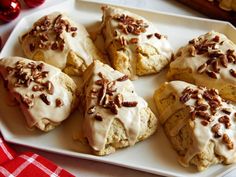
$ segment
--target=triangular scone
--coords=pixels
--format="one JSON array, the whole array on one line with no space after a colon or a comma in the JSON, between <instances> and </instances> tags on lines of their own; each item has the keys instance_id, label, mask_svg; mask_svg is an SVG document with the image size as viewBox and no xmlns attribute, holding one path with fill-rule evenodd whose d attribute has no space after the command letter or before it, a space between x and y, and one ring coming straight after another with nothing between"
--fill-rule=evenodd
<instances>
[{"instance_id":1,"label":"triangular scone","mask_svg":"<svg viewBox=\"0 0 236 177\"><path fill-rule=\"evenodd\" d=\"M236 130L235 113L236 107L233 105L225 101L218 95L218 91L214 89L207 89L204 87L200 87L181 81L173 81L168 83L164 83L154 94L154 98L158 112L161 124L163 125L165 132L179 156L179 162L186 167L190 164L196 165L199 171L203 170L214 164L220 163L227 164L236 163Z\"/></svg>"},{"instance_id":2,"label":"triangular scone","mask_svg":"<svg viewBox=\"0 0 236 177\"><path fill-rule=\"evenodd\" d=\"M188 42L190 43L179 50L175 56L175 60L170 64L170 68L167 75L169 80L181 80L189 82L194 84L218 89L222 97L229 100L236 101L236 45L231 41L224 35L217 32L212 31Z\"/></svg>"},{"instance_id":3,"label":"triangular scone","mask_svg":"<svg viewBox=\"0 0 236 177\"><path fill-rule=\"evenodd\" d=\"M139 76L156 73L158 72L169 63L171 57L172 51L169 43L166 36L160 34L154 25L150 22L142 17L122 9L117 8L113 7L106 6L102 8L103 12L102 33L104 37L105 41L105 46L108 52L113 68L127 75L132 79L135 79L137 75Z\"/></svg>"},{"instance_id":4,"label":"triangular scone","mask_svg":"<svg viewBox=\"0 0 236 177\"><path fill-rule=\"evenodd\" d=\"M81 75L82 73L93 61L95 59L103 60L103 57L93 43L88 33L84 27L80 24L76 24L65 15L60 13L52 13L41 18L33 24L33 26L27 33L22 36L20 40L22 48L26 56L31 59L43 61L56 67L62 70L66 73L70 75Z\"/></svg>"},{"instance_id":5,"label":"triangular scone","mask_svg":"<svg viewBox=\"0 0 236 177\"><path fill-rule=\"evenodd\" d=\"M154 133L157 127L157 119L148 106L145 100L136 94L132 83L126 75L114 70L109 66L98 61L94 61L84 73L84 85L81 92L81 100L83 100L83 105L84 117L83 128L84 134L93 150L94 154L99 155L104 155L112 153L116 151L116 149L127 147L147 138Z\"/></svg>"},{"instance_id":6,"label":"triangular scone","mask_svg":"<svg viewBox=\"0 0 236 177\"><path fill-rule=\"evenodd\" d=\"M4 81L10 97L11 97L17 101L26 119L28 126L31 128L35 126L36 127L43 131L48 131L52 129L59 124L68 117L76 105L76 97L75 93L76 89L76 86L73 80L68 76L60 71L59 69L40 61L34 61L27 59L19 57L7 57L0 60L0 73Z\"/></svg>"}]
</instances>

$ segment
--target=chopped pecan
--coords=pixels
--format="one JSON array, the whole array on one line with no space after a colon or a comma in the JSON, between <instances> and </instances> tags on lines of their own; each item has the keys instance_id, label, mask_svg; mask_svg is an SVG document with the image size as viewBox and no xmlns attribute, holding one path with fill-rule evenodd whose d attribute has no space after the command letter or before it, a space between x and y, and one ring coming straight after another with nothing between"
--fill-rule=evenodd
<instances>
[{"instance_id":1,"label":"chopped pecan","mask_svg":"<svg viewBox=\"0 0 236 177\"><path fill-rule=\"evenodd\" d=\"M158 33L154 33L154 36L159 39L161 39L162 35Z\"/></svg>"},{"instance_id":2,"label":"chopped pecan","mask_svg":"<svg viewBox=\"0 0 236 177\"><path fill-rule=\"evenodd\" d=\"M220 40L220 38L217 34L212 40L215 42L219 42Z\"/></svg>"},{"instance_id":3,"label":"chopped pecan","mask_svg":"<svg viewBox=\"0 0 236 177\"><path fill-rule=\"evenodd\" d=\"M217 75L214 71L206 70L206 74L210 77L214 79L217 79Z\"/></svg>"},{"instance_id":4,"label":"chopped pecan","mask_svg":"<svg viewBox=\"0 0 236 177\"><path fill-rule=\"evenodd\" d=\"M103 121L103 119L101 115L97 114L93 117L98 121Z\"/></svg>"},{"instance_id":5,"label":"chopped pecan","mask_svg":"<svg viewBox=\"0 0 236 177\"><path fill-rule=\"evenodd\" d=\"M218 119L219 122L224 124L227 129L231 126L230 120L228 116L223 116Z\"/></svg>"},{"instance_id":6,"label":"chopped pecan","mask_svg":"<svg viewBox=\"0 0 236 177\"><path fill-rule=\"evenodd\" d=\"M60 107L64 105L63 100L62 100L59 98L58 97L55 101L56 105L56 107Z\"/></svg>"},{"instance_id":7,"label":"chopped pecan","mask_svg":"<svg viewBox=\"0 0 236 177\"><path fill-rule=\"evenodd\" d=\"M219 73L220 70L218 61L216 60L214 61L213 61L211 65L212 65L212 68L215 73Z\"/></svg>"},{"instance_id":8,"label":"chopped pecan","mask_svg":"<svg viewBox=\"0 0 236 177\"><path fill-rule=\"evenodd\" d=\"M149 39L154 35L152 34L148 34L146 37Z\"/></svg>"},{"instance_id":9,"label":"chopped pecan","mask_svg":"<svg viewBox=\"0 0 236 177\"><path fill-rule=\"evenodd\" d=\"M138 38L131 38L129 41L130 44L137 44L139 40Z\"/></svg>"},{"instance_id":10,"label":"chopped pecan","mask_svg":"<svg viewBox=\"0 0 236 177\"><path fill-rule=\"evenodd\" d=\"M119 81L124 81L128 80L128 77L129 76L125 75L121 77L115 80Z\"/></svg>"},{"instance_id":11,"label":"chopped pecan","mask_svg":"<svg viewBox=\"0 0 236 177\"><path fill-rule=\"evenodd\" d=\"M231 109L227 108L223 108L221 111L228 115L232 114L231 113Z\"/></svg>"},{"instance_id":12,"label":"chopped pecan","mask_svg":"<svg viewBox=\"0 0 236 177\"><path fill-rule=\"evenodd\" d=\"M39 96L43 102L47 105L50 105L50 102L45 94L40 94Z\"/></svg>"},{"instance_id":13,"label":"chopped pecan","mask_svg":"<svg viewBox=\"0 0 236 177\"><path fill-rule=\"evenodd\" d=\"M201 124L204 126L206 126L210 123L206 120L201 120Z\"/></svg>"},{"instance_id":14,"label":"chopped pecan","mask_svg":"<svg viewBox=\"0 0 236 177\"><path fill-rule=\"evenodd\" d=\"M206 112L202 111L198 111L196 112L196 116L197 116L206 120L211 121L212 117Z\"/></svg>"},{"instance_id":15,"label":"chopped pecan","mask_svg":"<svg viewBox=\"0 0 236 177\"><path fill-rule=\"evenodd\" d=\"M200 74L204 72L207 68L207 64L206 63L202 64L202 65L198 67L197 72Z\"/></svg>"},{"instance_id":16,"label":"chopped pecan","mask_svg":"<svg viewBox=\"0 0 236 177\"><path fill-rule=\"evenodd\" d=\"M180 97L180 102L184 103L188 101L191 97L192 96L188 93L184 94Z\"/></svg>"},{"instance_id":17,"label":"chopped pecan","mask_svg":"<svg viewBox=\"0 0 236 177\"><path fill-rule=\"evenodd\" d=\"M227 68L228 63L228 59L227 59L226 55L221 55L219 58L220 62L223 67Z\"/></svg>"},{"instance_id":18,"label":"chopped pecan","mask_svg":"<svg viewBox=\"0 0 236 177\"><path fill-rule=\"evenodd\" d=\"M118 114L118 106L112 101L110 102L108 103L110 103L109 107L111 112L114 114Z\"/></svg>"},{"instance_id":19,"label":"chopped pecan","mask_svg":"<svg viewBox=\"0 0 236 177\"><path fill-rule=\"evenodd\" d=\"M226 144L228 149L230 150L234 148L234 145L232 141L229 136L225 133L224 132L222 139L222 141Z\"/></svg>"},{"instance_id":20,"label":"chopped pecan","mask_svg":"<svg viewBox=\"0 0 236 177\"><path fill-rule=\"evenodd\" d=\"M222 126L218 123L217 123L213 125L211 129L211 130L214 134L214 137L217 138L221 137L222 136L220 132L219 131L221 127Z\"/></svg>"},{"instance_id":21,"label":"chopped pecan","mask_svg":"<svg viewBox=\"0 0 236 177\"><path fill-rule=\"evenodd\" d=\"M44 83L44 85L46 88L48 94L52 95L54 92L54 87L51 81L46 81L48 82Z\"/></svg>"},{"instance_id":22,"label":"chopped pecan","mask_svg":"<svg viewBox=\"0 0 236 177\"><path fill-rule=\"evenodd\" d=\"M235 77L236 77L236 71L232 69L229 70L231 71L229 71L232 76Z\"/></svg>"},{"instance_id":23,"label":"chopped pecan","mask_svg":"<svg viewBox=\"0 0 236 177\"><path fill-rule=\"evenodd\" d=\"M123 100L123 95L119 93L119 94L116 95L114 99L115 104L120 108L122 106Z\"/></svg>"},{"instance_id":24,"label":"chopped pecan","mask_svg":"<svg viewBox=\"0 0 236 177\"><path fill-rule=\"evenodd\" d=\"M124 101L123 103L122 101L122 106L127 107L136 107L138 103L139 102L133 101Z\"/></svg>"}]
</instances>

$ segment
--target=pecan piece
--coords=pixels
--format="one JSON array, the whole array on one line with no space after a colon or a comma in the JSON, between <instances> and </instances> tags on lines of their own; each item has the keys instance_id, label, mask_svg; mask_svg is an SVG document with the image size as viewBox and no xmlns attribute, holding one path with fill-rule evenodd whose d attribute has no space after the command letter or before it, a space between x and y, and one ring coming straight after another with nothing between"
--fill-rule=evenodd
<instances>
[{"instance_id":1,"label":"pecan piece","mask_svg":"<svg viewBox=\"0 0 236 177\"><path fill-rule=\"evenodd\" d=\"M123 95L119 93L119 95L118 93L114 99L115 104L120 108L122 105L123 99Z\"/></svg>"},{"instance_id":2,"label":"pecan piece","mask_svg":"<svg viewBox=\"0 0 236 177\"><path fill-rule=\"evenodd\" d=\"M159 39L161 39L161 34L157 33L154 33L155 37Z\"/></svg>"},{"instance_id":3,"label":"pecan piece","mask_svg":"<svg viewBox=\"0 0 236 177\"><path fill-rule=\"evenodd\" d=\"M48 82L44 83L44 85L46 88L48 94L53 95L54 91L54 87L51 81L46 81Z\"/></svg>"},{"instance_id":4,"label":"pecan piece","mask_svg":"<svg viewBox=\"0 0 236 177\"><path fill-rule=\"evenodd\" d=\"M93 117L98 121L102 121L103 119L101 115L97 114Z\"/></svg>"},{"instance_id":5,"label":"pecan piece","mask_svg":"<svg viewBox=\"0 0 236 177\"><path fill-rule=\"evenodd\" d=\"M227 129L231 126L230 120L228 116L223 116L219 118L218 121L219 122L224 124Z\"/></svg>"},{"instance_id":6,"label":"pecan piece","mask_svg":"<svg viewBox=\"0 0 236 177\"><path fill-rule=\"evenodd\" d=\"M201 111L197 111L196 113L196 117L197 116L204 119L208 121L211 121L211 117L207 112Z\"/></svg>"},{"instance_id":7,"label":"pecan piece","mask_svg":"<svg viewBox=\"0 0 236 177\"><path fill-rule=\"evenodd\" d=\"M55 101L56 105L56 107L60 107L64 105L63 100L62 100L59 98L58 97Z\"/></svg>"},{"instance_id":8,"label":"pecan piece","mask_svg":"<svg viewBox=\"0 0 236 177\"><path fill-rule=\"evenodd\" d=\"M207 64L206 63L202 64L202 65L198 67L197 72L200 74L204 72L207 68Z\"/></svg>"},{"instance_id":9,"label":"pecan piece","mask_svg":"<svg viewBox=\"0 0 236 177\"><path fill-rule=\"evenodd\" d=\"M234 145L229 136L225 133L224 132L222 139L222 141L226 144L228 149L230 150L234 148Z\"/></svg>"},{"instance_id":10,"label":"pecan piece","mask_svg":"<svg viewBox=\"0 0 236 177\"><path fill-rule=\"evenodd\" d=\"M229 115L231 114L231 110L228 108L223 108L221 111L226 114Z\"/></svg>"},{"instance_id":11,"label":"pecan piece","mask_svg":"<svg viewBox=\"0 0 236 177\"><path fill-rule=\"evenodd\" d=\"M123 103L122 101L122 106L127 107L136 107L138 103L139 102L133 101L124 101Z\"/></svg>"},{"instance_id":12,"label":"pecan piece","mask_svg":"<svg viewBox=\"0 0 236 177\"><path fill-rule=\"evenodd\" d=\"M226 68L227 68L228 63L228 59L227 59L226 55L220 55L219 59L222 66Z\"/></svg>"},{"instance_id":13,"label":"pecan piece","mask_svg":"<svg viewBox=\"0 0 236 177\"><path fill-rule=\"evenodd\" d=\"M119 81L124 81L128 80L128 75L125 75L121 77L115 80Z\"/></svg>"},{"instance_id":14,"label":"pecan piece","mask_svg":"<svg viewBox=\"0 0 236 177\"><path fill-rule=\"evenodd\" d=\"M229 70L231 71L229 71L232 76L235 77L236 77L236 71L232 69Z\"/></svg>"},{"instance_id":15,"label":"pecan piece","mask_svg":"<svg viewBox=\"0 0 236 177\"><path fill-rule=\"evenodd\" d=\"M217 75L214 71L206 70L206 74L210 77L214 79L217 79Z\"/></svg>"},{"instance_id":16,"label":"pecan piece","mask_svg":"<svg viewBox=\"0 0 236 177\"><path fill-rule=\"evenodd\" d=\"M204 120L202 120L201 123L203 126L206 126L210 123L208 121Z\"/></svg>"},{"instance_id":17,"label":"pecan piece","mask_svg":"<svg viewBox=\"0 0 236 177\"><path fill-rule=\"evenodd\" d=\"M114 114L118 114L118 106L112 101L110 102L109 103L110 111Z\"/></svg>"},{"instance_id":18,"label":"pecan piece","mask_svg":"<svg viewBox=\"0 0 236 177\"><path fill-rule=\"evenodd\" d=\"M146 37L149 39L154 35L152 34L148 34Z\"/></svg>"},{"instance_id":19,"label":"pecan piece","mask_svg":"<svg viewBox=\"0 0 236 177\"><path fill-rule=\"evenodd\" d=\"M184 94L180 97L179 101L180 99L180 102L184 103L188 101L191 97L192 96L188 93Z\"/></svg>"},{"instance_id":20,"label":"pecan piece","mask_svg":"<svg viewBox=\"0 0 236 177\"><path fill-rule=\"evenodd\" d=\"M139 40L138 38L131 38L129 41L130 44L137 44Z\"/></svg>"},{"instance_id":21,"label":"pecan piece","mask_svg":"<svg viewBox=\"0 0 236 177\"><path fill-rule=\"evenodd\" d=\"M217 42L221 41L220 40L220 38L217 34L212 40L212 41Z\"/></svg>"},{"instance_id":22,"label":"pecan piece","mask_svg":"<svg viewBox=\"0 0 236 177\"><path fill-rule=\"evenodd\" d=\"M47 105L50 105L50 102L45 94L40 94L39 96L43 102Z\"/></svg>"},{"instance_id":23,"label":"pecan piece","mask_svg":"<svg viewBox=\"0 0 236 177\"><path fill-rule=\"evenodd\" d=\"M213 61L211 65L213 70L215 73L219 73L220 70L218 61L216 60L214 61Z\"/></svg>"},{"instance_id":24,"label":"pecan piece","mask_svg":"<svg viewBox=\"0 0 236 177\"><path fill-rule=\"evenodd\" d=\"M222 136L219 131L221 126L219 123L217 123L213 125L211 129L211 130L214 134L214 137L217 138L221 137Z\"/></svg>"}]
</instances>

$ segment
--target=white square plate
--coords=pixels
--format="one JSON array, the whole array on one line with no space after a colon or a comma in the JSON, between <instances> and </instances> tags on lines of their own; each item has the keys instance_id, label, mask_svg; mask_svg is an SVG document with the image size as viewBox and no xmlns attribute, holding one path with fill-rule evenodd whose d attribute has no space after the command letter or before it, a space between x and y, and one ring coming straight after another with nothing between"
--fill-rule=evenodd
<instances>
[{"instance_id":1,"label":"white square plate","mask_svg":"<svg viewBox=\"0 0 236 177\"><path fill-rule=\"evenodd\" d=\"M5 139L10 142L71 156L99 161L118 165L149 172L162 175L175 176L215 176L223 173L232 166L215 165L204 171L198 173L194 167L184 168L177 163L177 156L168 141L166 137L161 129L152 137L131 147L117 151L116 153L103 157L99 157L85 153L81 153L81 149L73 139L73 135L80 127L78 117L81 117L78 112L75 113L59 127L48 133L43 133L39 131L29 131L26 127L23 116L18 107L11 107L7 106L4 100L6 96L4 92L0 91L0 97L2 100L0 104L0 112L1 116L0 123L0 129ZM228 23L191 17L179 16L171 14L167 14L151 11L146 11L139 9L134 9L122 7L143 16L153 22L158 28L161 33L167 35L170 42L175 50L185 44L194 37L212 30L221 32L228 36L232 41L236 42L236 29ZM75 1L70 0L50 8L42 10L24 18L17 24L1 52L0 57L13 55L24 56L18 41L19 35L28 29L32 23L42 16L54 11L66 12L73 20L86 26L90 32L101 20L101 4L97 3L81 1ZM137 92L146 99L155 113L155 108L153 105L152 96L155 89L164 81L165 70L159 74L151 76L144 77L134 82Z\"/></svg>"}]
</instances>

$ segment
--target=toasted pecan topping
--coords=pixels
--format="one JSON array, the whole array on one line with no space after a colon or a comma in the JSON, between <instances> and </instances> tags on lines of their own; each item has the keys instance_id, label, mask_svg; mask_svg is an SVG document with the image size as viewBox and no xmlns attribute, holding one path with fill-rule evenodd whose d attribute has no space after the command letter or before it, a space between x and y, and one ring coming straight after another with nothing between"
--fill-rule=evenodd
<instances>
[{"instance_id":1,"label":"toasted pecan topping","mask_svg":"<svg viewBox=\"0 0 236 177\"><path fill-rule=\"evenodd\" d=\"M34 40L33 43L30 43L29 46L30 51L33 52L38 48L47 50L49 49L54 50L58 50L63 51L64 49L65 41L62 36L63 31L68 32L66 33L71 33L71 36L74 37L77 35L77 27L73 27L69 22L69 21L62 19L62 15L60 13L55 19L51 20L46 16L40 20L35 23L31 31L26 34L21 38L24 39L28 35L32 35ZM48 36L49 32L51 35L51 37Z\"/></svg>"},{"instance_id":2,"label":"toasted pecan topping","mask_svg":"<svg viewBox=\"0 0 236 177\"><path fill-rule=\"evenodd\" d=\"M197 72L200 74L206 73L210 78L216 79L218 78L217 73L220 73L221 67L227 68L228 67L228 63L231 63L236 64L236 55L234 50L230 49L229 49L225 52L224 53L216 47L216 43L222 45L224 41L220 41L220 37L217 35L210 39L204 39L200 37L189 41L189 50L190 56L201 55L208 57L208 60L200 66L198 67ZM232 69L229 70L231 76L236 77L236 72Z\"/></svg>"},{"instance_id":3,"label":"toasted pecan topping","mask_svg":"<svg viewBox=\"0 0 236 177\"><path fill-rule=\"evenodd\" d=\"M226 144L228 149L230 150L234 148L234 145L232 141L229 136L225 133L224 132L222 139L223 143L225 143Z\"/></svg>"},{"instance_id":4,"label":"toasted pecan topping","mask_svg":"<svg viewBox=\"0 0 236 177\"><path fill-rule=\"evenodd\" d=\"M128 79L128 77L127 75L123 75L123 76L115 80L111 81L108 80L105 75L104 75L100 72L99 71L98 76L101 78L97 80L96 79L95 83L98 87L99 85L99 89L95 89L94 87L91 91L90 90L91 98L96 98L97 100L98 105L106 109L109 109L112 114L118 114L119 108L123 107L121 106L128 107L135 107L138 103L135 101L127 102L126 100L124 103L123 99L124 99L122 94L118 93L117 95L116 91L117 92L116 82L120 82L124 81ZM87 111L91 113L91 110L90 109ZM91 95L95 94L97 95L93 96Z\"/></svg>"},{"instance_id":5,"label":"toasted pecan topping","mask_svg":"<svg viewBox=\"0 0 236 177\"><path fill-rule=\"evenodd\" d=\"M58 98L56 100L55 99L56 107L60 107L64 105L63 99L62 101L60 98Z\"/></svg>"},{"instance_id":6,"label":"toasted pecan topping","mask_svg":"<svg viewBox=\"0 0 236 177\"><path fill-rule=\"evenodd\" d=\"M128 34L138 35L142 33L146 32L146 28L148 28L148 26L143 20L135 19L134 18L124 14L118 14L112 17L112 18L118 22L118 26L117 26L119 30L123 33L127 35Z\"/></svg>"},{"instance_id":7,"label":"toasted pecan topping","mask_svg":"<svg viewBox=\"0 0 236 177\"><path fill-rule=\"evenodd\" d=\"M122 105L125 107L133 107L137 106L138 102L134 101L130 102L129 101L126 101L122 102Z\"/></svg>"},{"instance_id":8,"label":"toasted pecan topping","mask_svg":"<svg viewBox=\"0 0 236 177\"><path fill-rule=\"evenodd\" d=\"M40 94L39 96L43 102L47 105L50 105L50 102L45 94Z\"/></svg>"},{"instance_id":9,"label":"toasted pecan topping","mask_svg":"<svg viewBox=\"0 0 236 177\"><path fill-rule=\"evenodd\" d=\"M125 75L121 77L115 80L119 81L124 81L128 80L128 75Z\"/></svg>"},{"instance_id":10,"label":"toasted pecan topping","mask_svg":"<svg viewBox=\"0 0 236 177\"><path fill-rule=\"evenodd\" d=\"M101 115L97 114L94 116L95 120L99 121L103 121L103 119Z\"/></svg>"}]
</instances>

